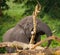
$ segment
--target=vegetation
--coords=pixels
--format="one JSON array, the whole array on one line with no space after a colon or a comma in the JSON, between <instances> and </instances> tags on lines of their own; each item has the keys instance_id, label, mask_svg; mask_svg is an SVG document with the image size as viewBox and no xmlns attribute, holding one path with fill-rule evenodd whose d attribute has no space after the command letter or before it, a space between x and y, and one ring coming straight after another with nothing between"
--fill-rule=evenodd
<instances>
[{"instance_id":1,"label":"vegetation","mask_svg":"<svg viewBox=\"0 0 60 55\"><path fill-rule=\"evenodd\" d=\"M35 0L10 0L8 1L6 0L6 4L7 4L9 8L10 9L6 10L1 9L3 14L3 16L0 16L0 41L2 41L3 34L9 29L13 27L17 24L17 22L21 20L21 18L22 18L28 15L31 15L33 11L35 6L37 3L37 1ZM42 7L42 9L39 15L39 18L41 18L43 22L47 23L51 29L52 31L56 31L52 34L55 35L57 35L55 36L60 37L60 30L59 32L60 28L60 21L59 23L60 19L59 20L60 16L60 0L38 0ZM53 41L50 47L53 47L60 46L60 43L59 43L55 41ZM41 38L44 39L46 38L45 34L44 37ZM46 46L46 44L41 45L44 46ZM19 1L21 2L18 2Z\"/></svg>"}]
</instances>

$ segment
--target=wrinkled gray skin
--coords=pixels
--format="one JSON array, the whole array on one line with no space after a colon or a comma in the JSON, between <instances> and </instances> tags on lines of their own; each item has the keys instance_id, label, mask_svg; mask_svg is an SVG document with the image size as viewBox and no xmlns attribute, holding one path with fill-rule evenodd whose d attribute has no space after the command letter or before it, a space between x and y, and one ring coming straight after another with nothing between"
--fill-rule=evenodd
<instances>
[{"instance_id":1,"label":"wrinkled gray skin","mask_svg":"<svg viewBox=\"0 0 60 55\"><path fill-rule=\"evenodd\" d=\"M18 41L26 43L29 43L30 41L31 36L31 32L33 29L33 21L32 16L28 16L24 18L16 25L16 26L10 29L4 34L3 39L4 42L8 41L12 42L13 41ZM47 25L37 18L36 22L37 20L37 30L35 38L35 43L36 43L41 40L41 35L47 34L46 35L47 37L52 36L52 33L49 27L47 26L49 25ZM51 41L52 40L48 41L48 44L47 46L48 48L51 43ZM13 50L9 51L9 52L13 52L11 51ZM39 36L40 36L40 37L39 38Z\"/></svg>"}]
</instances>

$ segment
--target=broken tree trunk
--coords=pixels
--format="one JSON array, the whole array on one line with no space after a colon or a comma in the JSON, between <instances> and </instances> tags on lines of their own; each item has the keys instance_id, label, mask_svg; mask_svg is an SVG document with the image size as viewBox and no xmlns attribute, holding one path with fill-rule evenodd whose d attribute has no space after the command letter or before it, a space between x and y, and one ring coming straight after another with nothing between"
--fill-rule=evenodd
<instances>
[{"instance_id":1,"label":"broken tree trunk","mask_svg":"<svg viewBox=\"0 0 60 55\"><path fill-rule=\"evenodd\" d=\"M38 42L39 44L38 44L33 45L32 43L32 45L20 42L15 41L13 42L4 42L0 43L0 48L3 47L13 47L22 48L22 50L18 49L17 51L17 48L15 53L10 53L0 54L1 55L60 55L60 47L54 48L50 48L46 49L43 47L38 46L40 43L41 44L46 41L49 40L54 39L52 40L57 40L59 43L60 41L59 42L60 38L53 36L51 37L49 37L44 40L40 41L42 42Z\"/></svg>"}]
</instances>

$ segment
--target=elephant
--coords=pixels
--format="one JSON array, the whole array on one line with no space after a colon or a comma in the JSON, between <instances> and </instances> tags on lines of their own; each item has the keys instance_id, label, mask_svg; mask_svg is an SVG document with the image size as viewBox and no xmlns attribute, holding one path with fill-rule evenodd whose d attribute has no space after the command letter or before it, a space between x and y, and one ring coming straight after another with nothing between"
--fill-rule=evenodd
<instances>
[{"instance_id":1,"label":"elephant","mask_svg":"<svg viewBox=\"0 0 60 55\"><path fill-rule=\"evenodd\" d=\"M4 34L3 39L4 42L8 41L13 42L11 41L16 41L23 42L29 44L31 37L31 33L33 30L33 16L31 15L32 16L28 16L19 21L16 25L15 27L14 25L14 27L10 29ZM48 25L40 20L39 18L36 18L36 25L37 23L36 31L35 40L34 38L35 43L33 44L35 44L41 40L41 35L45 35L45 33L47 37L51 37L52 36L52 32ZM49 40L47 46L48 48L50 46L51 42L51 40Z\"/></svg>"}]
</instances>

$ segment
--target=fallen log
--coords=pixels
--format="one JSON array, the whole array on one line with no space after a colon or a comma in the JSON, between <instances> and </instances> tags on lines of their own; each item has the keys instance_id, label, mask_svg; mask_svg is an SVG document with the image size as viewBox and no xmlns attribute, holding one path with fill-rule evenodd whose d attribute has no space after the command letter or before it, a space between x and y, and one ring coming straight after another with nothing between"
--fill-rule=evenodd
<instances>
[{"instance_id":1,"label":"fallen log","mask_svg":"<svg viewBox=\"0 0 60 55\"><path fill-rule=\"evenodd\" d=\"M35 45L33 44L28 44L20 42L15 41L13 42L4 42L0 43L0 47L7 47L5 46L11 47L15 47L13 46L25 49L27 48L32 49L36 49L37 48L42 49L38 46L40 45L44 42L45 42L52 39L52 40L56 40L56 41L60 42L60 38L53 36L51 37L49 37L44 40L42 40L36 44ZM44 49L44 48L43 47L43 49Z\"/></svg>"},{"instance_id":2,"label":"fallen log","mask_svg":"<svg viewBox=\"0 0 60 55\"><path fill-rule=\"evenodd\" d=\"M12 41L14 42L4 42L0 43L0 48L3 47L14 47L26 49L29 48L30 50L33 45L34 47L34 44L28 44L16 41ZM39 49L37 48L41 49L45 49L42 47L38 46L34 49Z\"/></svg>"},{"instance_id":3,"label":"fallen log","mask_svg":"<svg viewBox=\"0 0 60 55\"><path fill-rule=\"evenodd\" d=\"M1 55L60 55L60 47L56 48L51 48L45 49L44 47L36 46L32 44L28 44L20 42L15 41L13 42L4 42L0 43L0 47L11 47L24 48L22 50L18 50L14 53L8 53L0 54ZM46 40L54 39L56 38L49 38ZM33 47L35 46L35 48L34 49L30 49ZM46 41L43 41L39 43L45 42ZM28 48L28 49L27 50L27 48Z\"/></svg>"}]
</instances>

